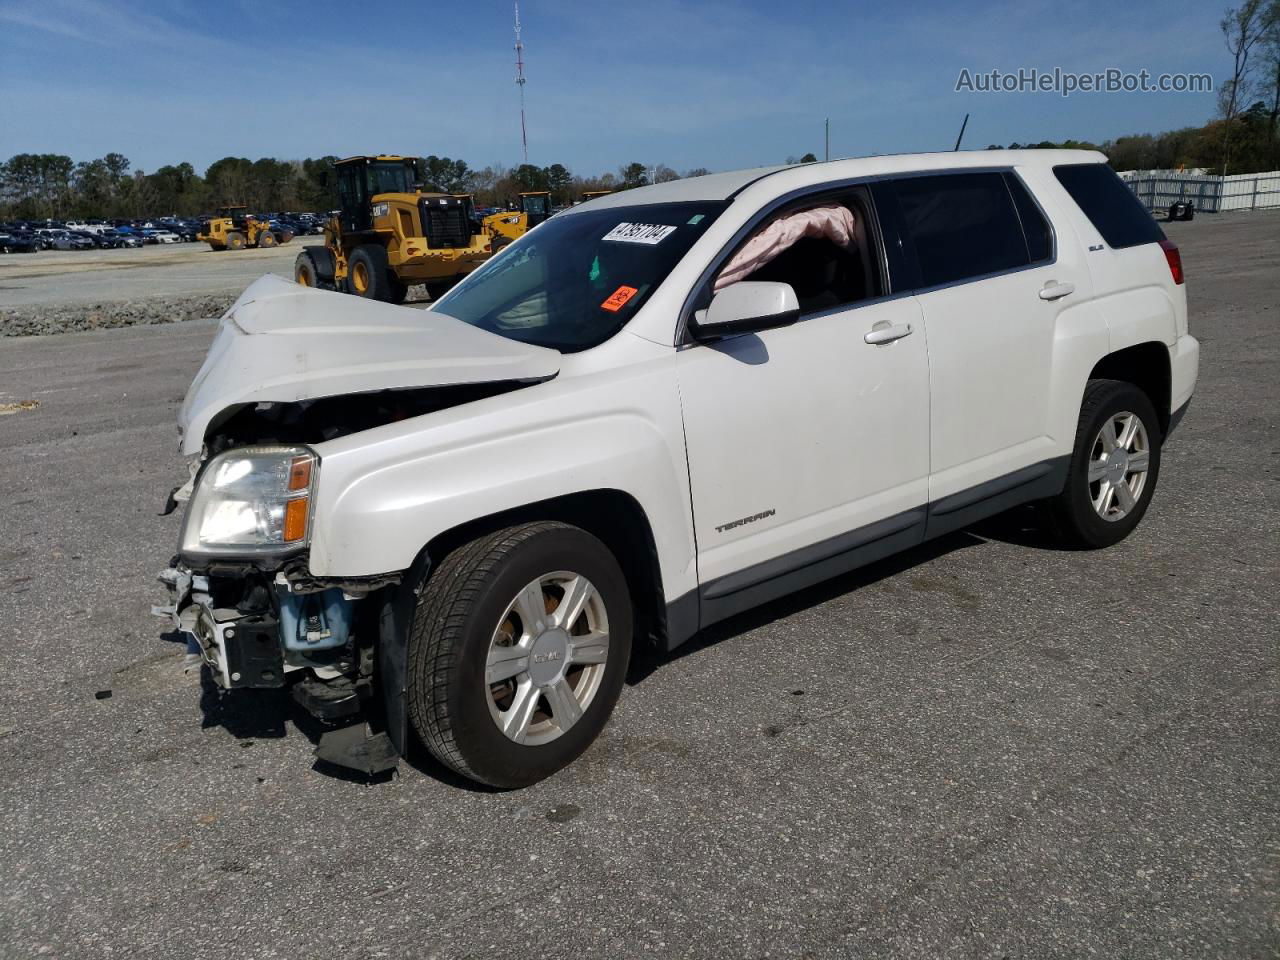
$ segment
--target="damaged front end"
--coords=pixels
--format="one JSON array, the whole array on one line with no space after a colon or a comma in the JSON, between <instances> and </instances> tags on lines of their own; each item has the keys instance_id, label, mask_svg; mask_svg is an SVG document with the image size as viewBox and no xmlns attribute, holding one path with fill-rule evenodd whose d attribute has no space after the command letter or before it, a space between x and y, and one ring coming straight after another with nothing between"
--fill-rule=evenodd
<instances>
[{"instance_id":1,"label":"damaged front end","mask_svg":"<svg viewBox=\"0 0 1280 960\"><path fill-rule=\"evenodd\" d=\"M371 774L393 767L404 750L408 724L404 698L408 628L415 594L396 585L421 582L428 561L424 551L413 568L370 577L316 577L310 569L315 492L323 471L320 450L326 442L532 386L557 376L562 358L558 352L501 337L444 315L318 291L268 275L250 286L222 319L213 343L179 410L180 447L190 466L190 479L170 495L166 513L186 503L177 556L159 577L169 590L169 603L154 609L195 642L215 682L224 690L286 687L309 712L336 728L320 738L318 757ZM326 543L327 563L341 565L342 551Z\"/></svg>"},{"instance_id":2,"label":"damaged front end","mask_svg":"<svg viewBox=\"0 0 1280 960\"><path fill-rule=\"evenodd\" d=\"M194 642L217 685L224 690L290 687L294 697L316 717L331 724L371 719L379 728L366 735L361 722L356 730L332 731L320 740L319 757L372 774L393 767L403 747L402 723L389 723L378 675L381 610L388 589L400 580L398 574L333 582L312 576L306 564L319 459L308 446L263 444L234 446L210 458L175 495L187 500L177 558L159 577L169 589L171 603L153 610Z\"/></svg>"},{"instance_id":3,"label":"damaged front end","mask_svg":"<svg viewBox=\"0 0 1280 960\"><path fill-rule=\"evenodd\" d=\"M159 578L169 591L169 603L152 609L194 643L215 684L224 691L288 688L299 706L333 728L323 734L315 751L318 758L371 775L394 768L405 747L403 691L404 649L395 629L395 589L399 575L331 583L310 577L303 556L279 565L217 562L194 566L177 556Z\"/></svg>"}]
</instances>

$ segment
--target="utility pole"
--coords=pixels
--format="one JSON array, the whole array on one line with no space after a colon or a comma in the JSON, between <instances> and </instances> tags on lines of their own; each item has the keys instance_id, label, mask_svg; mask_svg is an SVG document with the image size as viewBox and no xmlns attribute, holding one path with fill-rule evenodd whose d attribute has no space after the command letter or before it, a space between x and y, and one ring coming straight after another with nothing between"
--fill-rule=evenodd
<instances>
[{"instance_id":1,"label":"utility pole","mask_svg":"<svg viewBox=\"0 0 1280 960\"><path fill-rule=\"evenodd\" d=\"M829 162L829 118L824 119L824 160Z\"/></svg>"},{"instance_id":2,"label":"utility pole","mask_svg":"<svg viewBox=\"0 0 1280 960\"><path fill-rule=\"evenodd\" d=\"M520 101L520 113L523 159L524 163L528 164L527 134L525 116L525 108L524 87L526 80L524 75L523 46L521 38L521 27L518 0L514 0L514 6L515 18L514 23L516 62L516 76L515 81L519 89Z\"/></svg>"}]
</instances>

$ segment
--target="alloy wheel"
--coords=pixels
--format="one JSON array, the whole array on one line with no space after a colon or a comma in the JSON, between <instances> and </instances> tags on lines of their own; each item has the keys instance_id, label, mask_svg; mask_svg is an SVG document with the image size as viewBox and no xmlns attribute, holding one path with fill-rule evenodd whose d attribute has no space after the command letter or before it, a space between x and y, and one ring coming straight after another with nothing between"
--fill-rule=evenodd
<instances>
[{"instance_id":1,"label":"alloy wheel","mask_svg":"<svg viewBox=\"0 0 1280 960\"><path fill-rule=\"evenodd\" d=\"M1092 446L1088 470L1089 495L1097 515L1112 523L1124 518L1136 507L1142 495L1150 466L1151 449L1148 433L1142 420L1133 412L1123 411L1110 416L1100 430Z\"/></svg>"},{"instance_id":2,"label":"alloy wheel","mask_svg":"<svg viewBox=\"0 0 1280 960\"><path fill-rule=\"evenodd\" d=\"M518 744L533 746L556 740L580 720L600 689L609 653L608 613L600 593L586 577L569 571L556 571L542 576L526 585L509 604L491 638L486 665L486 683L490 714L502 733Z\"/></svg>"}]
</instances>

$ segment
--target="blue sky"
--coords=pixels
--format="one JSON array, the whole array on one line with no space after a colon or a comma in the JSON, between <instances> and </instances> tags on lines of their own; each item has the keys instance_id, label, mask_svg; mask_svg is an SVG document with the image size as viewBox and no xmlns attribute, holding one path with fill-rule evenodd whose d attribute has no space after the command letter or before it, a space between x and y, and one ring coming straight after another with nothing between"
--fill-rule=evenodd
<instances>
[{"instance_id":1,"label":"blue sky","mask_svg":"<svg viewBox=\"0 0 1280 960\"><path fill-rule=\"evenodd\" d=\"M1214 94L985 94L953 92L959 72L1030 67L1087 72L1105 69L1224 73L1229 62L1217 26L1220 5L1194 0L1163 0L1158 4L1024 0L975 3L762 2L527 0L523 4L530 162L559 162L585 175L634 161L719 170L776 163L811 150L821 158L823 118L831 117L831 156L950 149L964 113L972 113L965 146L1072 137L1096 139L1202 123L1214 112ZM295 157L374 152L464 157L473 167L521 162L510 2L215 0L0 0L0 159L19 152L61 152L82 160L118 150L144 170L188 159L200 170L223 155Z\"/></svg>"}]
</instances>

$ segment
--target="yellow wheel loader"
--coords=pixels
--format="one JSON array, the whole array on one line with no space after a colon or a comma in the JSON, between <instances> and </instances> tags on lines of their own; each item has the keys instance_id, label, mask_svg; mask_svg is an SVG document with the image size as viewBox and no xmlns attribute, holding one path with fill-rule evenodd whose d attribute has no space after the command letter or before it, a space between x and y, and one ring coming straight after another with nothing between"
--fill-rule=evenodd
<instances>
[{"instance_id":1,"label":"yellow wheel loader","mask_svg":"<svg viewBox=\"0 0 1280 960\"><path fill-rule=\"evenodd\" d=\"M612 194L615 191L609 190L598 190L596 191L584 191L581 195L580 202L585 202L598 197Z\"/></svg>"},{"instance_id":2,"label":"yellow wheel loader","mask_svg":"<svg viewBox=\"0 0 1280 960\"><path fill-rule=\"evenodd\" d=\"M219 209L216 216L205 223L201 232L197 233L197 240L208 243L213 250L236 250L252 247L269 248L288 241L293 234L272 229L269 223L248 215L246 206L226 206Z\"/></svg>"},{"instance_id":3,"label":"yellow wheel loader","mask_svg":"<svg viewBox=\"0 0 1280 960\"><path fill-rule=\"evenodd\" d=\"M532 191L519 194L519 209L489 215L483 221L483 228L492 235L495 250L513 241L551 216L551 200L549 191Z\"/></svg>"},{"instance_id":4,"label":"yellow wheel loader","mask_svg":"<svg viewBox=\"0 0 1280 960\"><path fill-rule=\"evenodd\" d=\"M350 157L336 163L340 213L326 225L324 246L306 246L295 262L295 279L299 284L347 292L358 296L395 303L403 302L409 285L424 284L433 300L492 255L491 234L476 221L471 197L418 191L415 187L416 158L388 155Z\"/></svg>"}]
</instances>

